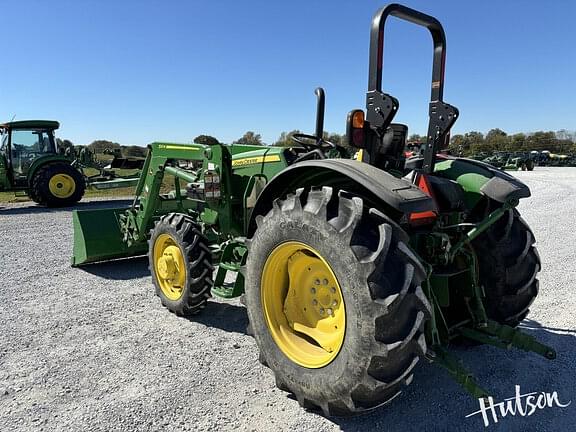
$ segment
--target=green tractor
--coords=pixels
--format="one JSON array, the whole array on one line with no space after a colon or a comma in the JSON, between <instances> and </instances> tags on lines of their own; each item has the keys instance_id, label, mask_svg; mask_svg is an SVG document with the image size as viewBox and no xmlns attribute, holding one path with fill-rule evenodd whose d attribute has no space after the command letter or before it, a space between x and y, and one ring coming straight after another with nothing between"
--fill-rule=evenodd
<instances>
[{"instance_id":1,"label":"green tractor","mask_svg":"<svg viewBox=\"0 0 576 432\"><path fill-rule=\"evenodd\" d=\"M504 169L508 162L511 153L504 151L497 151L489 156L482 159L482 161L492 166L500 169Z\"/></svg>"},{"instance_id":2,"label":"green tractor","mask_svg":"<svg viewBox=\"0 0 576 432\"><path fill-rule=\"evenodd\" d=\"M510 154L507 162L503 169L512 170L533 171L535 166L534 160L529 152L516 151Z\"/></svg>"},{"instance_id":3,"label":"green tractor","mask_svg":"<svg viewBox=\"0 0 576 432\"><path fill-rule=\"evenodd\" d=\"M13 191L17 193L26 193L34 201L40 204L52 207L66 206L78 202L83 196L86 185L84 178L75 168L71 166L71 161L64 155L59 153L55 141L54 131L59 128L59 123L55 121L39 120L30 120L26 121L16 121L0 124L0 191Z\"/></svg>"},{"instance_id":4,"label":"green tractor","mask_svg":"<svg viewBox=\"0 0 576 432\"><path fill-rule=\"evenodd\" d=\"M449 349L466 341L535 352L551 360L556 352L517 329L537 295L540 264L533 233L515 209L520 199L530 196L528 187L510 175L482 162L439 155L459 111L443 101L445 45L444 29L436 19L400 5L389 5L376 12L371 26L369 80L365 110L352 110L347 117L347 141L358 150L357 160L345 159L339 147L323 139L324 91L317 89L318 109L315 135L294 135L294 148L164 143L151 143L132 206L123 208L74 211L74 266L147 254L156 293L165 307L179 316L201 313L211 295L226 299L242 296L249 318L249 330L259 346L261 362L273 371L278 388L293 394L302 406L329 415L351 415L373 409L393 400L411 381L421 359L440 365L475 398L488 396ZM423 157L404 159L407 126L391 122L398 109L398 100L382 91L382 65L385 23L391 15L429 29L434 47L428 135ZM162 194L162 184L172 183L174 191Z\"/></svg>"}]
</instances>

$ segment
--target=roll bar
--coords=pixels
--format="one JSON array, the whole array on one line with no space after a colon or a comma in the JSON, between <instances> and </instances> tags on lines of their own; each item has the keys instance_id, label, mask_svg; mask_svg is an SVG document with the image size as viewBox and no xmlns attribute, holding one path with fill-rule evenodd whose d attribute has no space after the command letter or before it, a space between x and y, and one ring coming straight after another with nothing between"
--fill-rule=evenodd
<instances>
[{"instance_id":1,"label":"roll bar","mask_svg":"<svg viewBox=\"0 0 576 432\"><path fill-rule=\"evenodd\" d=\"M446 42L445 34L442 26L439 21L435 18L399 4L389 4L376 12L373 18L370 39L369 70L369 82L368 91L376 90L382 92L382 79L384 40L384 28L387 17L392 16L428 28L433 39L434 49L431 94L431 101L442 100L443 95Z\"/></svg>"},{"instance_id":2,"label":"roll bar","mask_svg":"<svg viewBox=\"0 0 576 432\"><path fill-rule=\"evenodd\" d=\"M317 97L317 106L316 123L315 136L320 139L324 138L323 137L324 123L325 101L325 93L323 87L319 87L315 89L315 93Z\"/></svg>"},{"instance_id":3,"label":"roll bar","mask_svg":"<svg viewBox=\"0 0 576 432\"><path fill-rule=\"evenodd\" d=\"M382 136L390 124L399 106L397 99L382 92L383 59L384 49L384 29L386 20L391 16L425 27L429 30L432 37L434 46L431 91L427 143L424 155L423 171L428 173L434 171L435 155L448 138L450 129L458 116L458 109L448 104L443 102L444 78L446 47L446 40L443 28L437 19L399 4L390 4L377 11L373 18L370 36L369 69L369 75L366 107L367 111L366 120L370 123L370 127Z\"/></svg>"}]
</instances>

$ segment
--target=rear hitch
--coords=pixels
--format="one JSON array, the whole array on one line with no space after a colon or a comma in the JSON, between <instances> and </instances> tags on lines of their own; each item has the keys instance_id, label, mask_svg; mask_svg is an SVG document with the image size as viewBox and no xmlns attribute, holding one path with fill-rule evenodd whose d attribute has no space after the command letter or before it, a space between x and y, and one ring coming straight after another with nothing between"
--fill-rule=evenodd
<instances>
[{"instance_id":1,"label":"rear hitch","mask_svg":"<svg viewBox=\"0 0 576 432\"><path fill-rule=\"evenodd\" d=\"M487 327L477 328L462 327L456 330L460 335L468 339L506 349L517 348L529 352L533 352L540 355L549 360L556 359L556 353L554 349L550 347L540 343L533 337L524 333L520 330L506 325L502 325L492 320L487 320ZM426 354L426 358L447 370L450 376L459 384L471 395L475 398L485 398L491 396L489 392L476 383L475 379L471 372L464 367L459 360L452 356L446 349L439 345L435 345Z\"/></svg>"},{"instance_id":2,"label":"rear hitch","mask_svg":"<svg viewBox=\"0 0 576 432\"><path fill-rule=\"evenodd\" d=\"M460 361L453 356L445 349L441 345L436 345L425 354L427 359L444 368L455 381L459 384L471 395L475 398L486 398L490 396L489 392L484 389L478 384L477 384L473 375L469 370L464 367Z\"/></svg>"},{"instance_id":3,"label":"rear hitch","mask_svg":"<svg viewBox=\"0 0 576 432\"><path fill-rule=\"evenodd\" d=\"M547 359L552 360L556 358L556 353L554 349L539 342L533 337L524 333L520 330L509 326L500 324L489 319L486 327L473 329L466 327L459 328L457 331L463 336L467 338L481 343L488 344L505 349L517 348L529 352L533 352L542 356Z\"/></svg>"}]
</instances>

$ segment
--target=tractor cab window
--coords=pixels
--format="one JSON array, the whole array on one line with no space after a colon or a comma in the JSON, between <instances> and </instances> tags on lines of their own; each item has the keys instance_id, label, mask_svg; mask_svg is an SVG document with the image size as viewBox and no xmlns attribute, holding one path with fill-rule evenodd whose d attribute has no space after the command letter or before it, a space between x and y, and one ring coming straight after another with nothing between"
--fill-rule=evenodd
<instances>
[{"instance_id":1,"label":"tractor cab window","mask_svg":"<svg viewBox=\"0 0 576 432\"><path fill-rule=\"evenodd\" d=\"M51 131L39 130L13 130L11 136L11 155L13 171L15 175L26 175L33 161L39 157L48 154L55 154L55 149L53 135Z\"/></svg>"},{"instance_id":2,"label":"tractor cab window","mask_svg":"<svg viewBox=\"0 0 576 432\"><path fill-rule=\"evenodd\" d=\"M7 151L8 141L8 133L4 131L1 131L0 134L0 154L5 155Z\"/></svg>"},{"instance_id":3,"label":"tractor cab window","mask_svg":"<svg viewBox=\"0 0 576 432\"><path fill-rule=\"evenodd\" d=\"M3 181L5 184L8 180L6 177L6 169L8 165L8 133L4 130L0 130L0 177L4 177L0 179L0 188Z\"/></svg>"}]
</instances>

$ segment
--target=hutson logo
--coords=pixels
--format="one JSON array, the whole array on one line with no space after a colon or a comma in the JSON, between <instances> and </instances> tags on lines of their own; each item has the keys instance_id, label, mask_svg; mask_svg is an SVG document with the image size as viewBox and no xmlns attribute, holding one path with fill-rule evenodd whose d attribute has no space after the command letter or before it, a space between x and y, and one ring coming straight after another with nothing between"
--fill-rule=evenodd
<instances>
[{"instance_id":1,"label":"hutson logo","mask_svg":"<svg viewBox=\"0 0 576 432\"><path fill-rule=\"evenodd\" d=\"M552 393L538 392L534 392L522 394L519 385L515 385L515 397L508 398L501 402L495 402L492 397L478 399L479 401L480 409L467 415L466 418L481 415L486 428L492 423L498 423L499 419L508 416L514 416L519 415L523 417L528 417L534 414L538 410L556 407L564 408L569 406L571 401L562 404L556 391Z\"/></svg>"}]
</instances>

